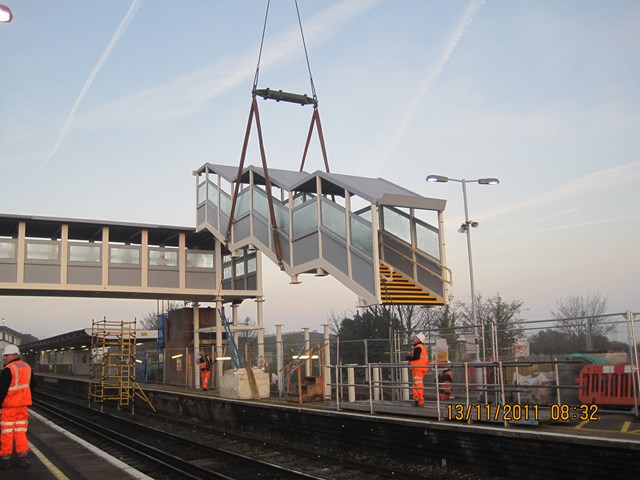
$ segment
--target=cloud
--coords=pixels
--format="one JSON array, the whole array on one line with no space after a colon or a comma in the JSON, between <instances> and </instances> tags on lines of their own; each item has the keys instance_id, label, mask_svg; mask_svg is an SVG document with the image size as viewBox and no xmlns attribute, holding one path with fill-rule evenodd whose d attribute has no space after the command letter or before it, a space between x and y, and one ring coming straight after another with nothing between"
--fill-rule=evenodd
<instances>
[{"instance_id":1,"label":"cloud","mask_svg":"<svg viewBox=\"0 0 640 480\"><path fill-rule=\"evenodd\" d=\"M127 96L85 114L82 119L84 128L98 129L114 127L128 127L174 121L192 114L212 99L254 77L257 58L257 50L252 48L242 53L233 53L229 57L166 83ZM307 44L316 46L328 40L339 32L353 18L377 6L381 0L345 0L317 14L303 25ZM261 69L289 63L302 56L303 52L300 36L299 26L296 24L270 38L261 61Z\"/></svg>"},{"instance_id":2,"label":"cloud","mask_svg":"<svg viewBox=\"0 0 640 480\"><path fill-rule=\"evenodd\" d=\"M76 116L77 111L91 87L97 75L112 53L121 37L128 27L133 19L143 0L133 0L128 11L116 30L105 50L100 57L87 78L67 117L59 136L58 140L52 150L44 161L39 170L40 172L44 167L55 154L64 141Z\"/></svg>"},{"instance_id":3,"label":"cloud","mask_svg":"<svg viewBox=\"0 0 640 480\"><path fill-rule=\"evenodd\" d=\"M460 22L452 32L438 61L422 84L417 94L409 105L393 137L383 150L378 160L368 173L372 176L377 176L382 168L387 162L392 152L402 140L426 95L447 64L464 33L483 4L485 0L471 0L467 6Z\"/></svg>"},{"instance_id":4,"label":"cloud","mask_svg":"<svg viewBox=\"0 0 640 480\"><path fill-rule=\"evenodd\" d=\"M483 212L484 219L528 209L539 208L549 204L559 204L580 195L595 195L601 191L620 187L640 182L640 160L594 172L559 187L537 195L522 202L489 211Z\"/></svg>"}]
</instances>

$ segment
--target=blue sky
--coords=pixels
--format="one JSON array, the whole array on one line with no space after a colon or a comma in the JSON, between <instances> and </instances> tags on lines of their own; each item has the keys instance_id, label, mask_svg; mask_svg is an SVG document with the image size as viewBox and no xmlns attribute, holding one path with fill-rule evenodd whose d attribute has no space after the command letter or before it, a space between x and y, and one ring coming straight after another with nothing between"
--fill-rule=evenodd
<instances>
[{"instance_id":1,"label":"blue sky","mask_svg":"<svg viewBox=\"0 0 640 480\"><path fill-rule=\"evenodd\" d=\"M527 319L549 318L559 298L599 291L609 302L609 312L640 310L638 288L640 221L637 186L640 182L640 29L640 4L635 1L558 1L298 0L332 172L384 178L424 195L447 199L446 222L447 261L454 273L453 295L462 300L470 298L465 236L456 232L463 218L461 184L427 184L423 179L430 173L469 179L494 176L502 180L499 186L468 185L470 216L481 224L472 234L476 290L487 297L499 293L505 298L523 300ZM239 163L267 0L170 2L161 0L1 0L13 10L13 23L0 25L1 70L0 81L0 212L7 213L191 226L195 224L195 186L192 171L207 162L235 165ZM46 336L88 326L93 318L139 318L155 308L155 302L1 298L0 314L14 330ZM330 313L355 308L355 296L331 278L304 277L302 285L290 286L286 276L267 263L265 321L268 331L281 322L287 331L305 327L320 329ZM274 0L271 4L258 86L310 94L309 80L293 0ZM299 167L311 111L300 106L262 102L260 106L269 167L295 170ZM306 170L323 169L315 137ZM253 142L246 163L261 163ZM255 316L254 304L246 306L246 315Z\"/></svg>"}]
</instances>

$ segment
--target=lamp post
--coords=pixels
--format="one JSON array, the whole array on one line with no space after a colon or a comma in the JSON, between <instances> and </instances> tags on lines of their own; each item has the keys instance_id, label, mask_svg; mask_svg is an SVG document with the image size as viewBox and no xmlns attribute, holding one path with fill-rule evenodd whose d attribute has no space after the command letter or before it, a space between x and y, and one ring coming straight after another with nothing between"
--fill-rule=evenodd
<instances>
[{"instance_id":1,"label":"lamp post","mask_svg":"<svg viewBox=\"0 0 640 480\"><path fill-rule=\"evenodd\" d=\"M451 181L461 183L462 185L464 207L465 221L458 230L461 233L466 233L469 266L471 294L472 320L474 325L474 329L476 348L476 361L480 362L480 340L478 330L477 307L477 302L475 292L471 242L471 228L476 228L479 224L469 219L466 184L469 183L477 183L481 185L494 185L499 183L498 178L482 178L474 180L456 179L438 175L430 175L426 177L426 181L431 182L446 183ZM484 322L482 322L482 361L486 360L485 352L484 329ZM493 339L493 345L494 361L497 361L497 349L495 329L492 333Z\"/></svg>"},{"instance_id":2,"label":"lamp post","mask_svg":"<svg viewBox=\"0 0 640 480\"><path fill-rule=\"evenodd\" d=\"M4 5L0 5L0 23L9 23L12 21L13 15L9 7L8 7Z\"/></svg>"}]
</instances>

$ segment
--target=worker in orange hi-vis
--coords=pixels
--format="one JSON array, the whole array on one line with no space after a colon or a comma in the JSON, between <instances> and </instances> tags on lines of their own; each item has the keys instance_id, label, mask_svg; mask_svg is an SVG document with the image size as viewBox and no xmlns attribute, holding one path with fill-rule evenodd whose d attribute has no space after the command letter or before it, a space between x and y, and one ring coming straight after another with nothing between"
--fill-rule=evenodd
<instances>
[{"instance_id":1,"label":"worker in orange hi-vis","mask_svg":"<svg viewBox=\"0 0 640 480\"><path fill-rule=\"evenodd\" d=\"M425 337L423 333L418 333L412 338L413 348L412 355L405 357L409 362L413 379L413 397L415 406L420 406L424 405L424 376L428 371L429 360L427 347L424 343Z\"/></svg>"},{"instance_id":2,"label":"worker in orange hi-vis","mask_svg":"<svg viewBox=\"0 0 640 480\"><path fill-rule=\"evenodd\" d=\"M209 386L210 373L212 366L211 356L207 355L206 350L201 350L200 357L198 361L200 370L201 380L201 386L203 390L208 390Z\"/></svg>"},{"instance_id":3,"label":"worker in orange hi-vis","mask_svg":"<svg viewBox=\"0 0 640 480\"><path fill-rule=\"evenodd\" d=\"M449 400L451 397L453 382L453 377L450 366L450 362L447 362L441 370L438 376L439 390L439 400Z\"/></svg>"},{"instance_id":4,"label":"worker in orange hi-vis","mask_svg":"<svg viewBox=\"0 0 640 480\"><path fill-rule=\"evenodd\" d=\"M28 420L28 407L32 404L31 389L35 386L31 368L28 364L20 359L20 349L15 345L9 344L4 348L3 355L4 367L0 376L0 404L2 408L0 416L1 427L0 442L0 469L7 469L11 468L11 457L13 453L14 443L20 467L28 467L30 463L27 458L29 447L27 438Z\"/></svg>"}]
</instances>

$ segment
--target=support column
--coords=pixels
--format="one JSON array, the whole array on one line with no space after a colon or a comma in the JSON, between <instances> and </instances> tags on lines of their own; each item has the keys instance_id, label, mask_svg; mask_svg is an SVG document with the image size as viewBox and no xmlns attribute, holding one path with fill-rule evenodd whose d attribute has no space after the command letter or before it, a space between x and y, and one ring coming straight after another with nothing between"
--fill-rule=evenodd
<instances>
[{"instance_id":1,"label":"support column","mask_svg":"<svg viewBox=\"0 0 640 480\"><path fill-rule=\"evenodd\" d=\"M18 229L17 252L17 284L24 284L25 263L26 259L26 222L19 222Z\"/></svg>"},{"instance_id":2,"label":"support column","mask_svg":"<svg viewBox=\"0 0 640 480\"><path fill-rule=\"evenodd\" d=\"M284 383L283 372L283 361L284 353L282 335L282 329L283 325L275 325L276 329L276 363L278 383L278 387L279 397L283 397L283 387Z\"/></svg>"},{"instance_id":3,"label":"support column","mask_svg":"<svg viewBox=\"0 0 640 480\"><path fill-rule=\"evenodd\" d=\"M264 313L263 311L264 297L260 296L256 298L257 316L257 331L258 353L258 361L262 360L264 364L265 355L264 342Z\"/></svg>"},{"instance_id":4,"label":"support column","mask_svg":"<svg viewBox=\"0 0 640 480\"><path fill-rule=\"evenodd\" d=\"M379 271L381 256L379 245L379 234L378 209L376 204L371 204L371 214L373 249L373 264L375 279L375 294L377 299L381 302L380 279L380 275Z\"/></svg>"},{"instance_id":5,"label":"support column","mask_svg":"<svg viewBox=\"0 0 640 480\"><path fill-rule=\"evenodd\" d=\"M349 279L353 281L352 256L350 250L352 244L351 227L351 195L349 191L345 191L345 221L346 229L347 255L347 270Z\"/></svg>"},{"instance_id":6,"label":"support column","mask_svg":"<svg viewBox=\"0 0 640 480\"><path fill-rule=\"evenodd\" d=\"M68 224L63 224L61 227L60 250L60 281L61 285L67 285L68 275L68 255L69 251L68 240Z\"/></svg>"},{"instance_id":7,"label":"support column","mask_svg":"<svg viewBox=\"0 0 640 480\"><path fill-rule=\"evenodd\" d=\"M330 366L331 362L330 347L330 327L327 323L323 325L324 333L324 343L323 347L324 363L324 392L325 400L331 399L331 370Z\"/></svg>"},{"instance_id":8,"label":"support column","mask_svg":"<svg viewBox=\"0 0 640 480\"><path fill-rule=\"evenodd\" d=\"M303 328L304 334L305 351L306 351L309 358L305 361L305 376L309 377L311 374L312 359L310 354L310 352L309 328L307 327Z\"/></svg>"},{"instance_id":9,"label":"support column","mask_svg":"<svg viewBox=\"0 0 640 480\"><path fill-rule=\"evenodd\" d=\"M101 264L101 279L102 287L106 289L108 287L109 277L110 256L109 233L109 227L102 227L102 241Z\"/></svg>"},{"instance_id":10,"label":"support column","mask_svg":"<svg viewBox=\"0 0 640 480\"><path fill-rule=\"evenodd\" d=\"M140 257L141 273L141 286L144 290L148 288L149 272L149 253L148 230L141 230L141 253Z\"/></svg>"},{"instance_id":11,"label":"support column","mask_svg":"<svg viewBox=\"0 0 640 480\"><path fill-rule=\"evenodd\" d=\"M179 236L178 264L179 272L179 289L186 289L186 259L187 255L186 242L186 233L180 233Z\"/></svg>"},{"instance_id":12,"label":"support column","mask_svg":"<svg viewBox=\"0 0 640 480\"><path fill-rule=\"evenodd\" d=\"M199 366L197 362L196 356L199 354L200 350L199 331L200 327L199 308L199 304L196 300L193 305L193 333L194 355L193 359L194 377L194 386L197 390L201 387L200 383ZM188 354L187 359L188 361Z\"/></svg>"},{"instance_id":13,"label":"support column","mask_svg":"<svg viewBox=\"0 0 640 480\"><path fill-rule=\"evenodd\" d=\"M222 320L220 314L220 312L223 306L222 298L218 297L216 301L216 310L215 314L216 324L216 358L223 357L223 348L222 343L223 335ZM215 377L216 388L219 389L221 384L221 381L223 373L223 361L216 361L216 379Z\"/></svg>"}]
</instances>

